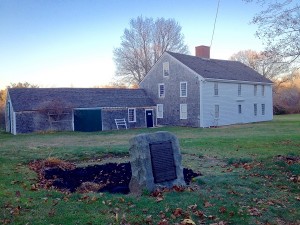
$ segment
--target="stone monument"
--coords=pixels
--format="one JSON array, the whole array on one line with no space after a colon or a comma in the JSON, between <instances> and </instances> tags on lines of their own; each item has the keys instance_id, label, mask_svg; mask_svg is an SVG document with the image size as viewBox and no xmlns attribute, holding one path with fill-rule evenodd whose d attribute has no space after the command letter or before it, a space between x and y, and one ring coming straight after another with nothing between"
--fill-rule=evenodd
<instances>
[{"instance_id":1,"label":"stone monument","mask_svg":"<svg viewBox=\"0 0 300 225\"><path fill-rule=\"evenodd\" d=\"M182 158L180 152L179 142L175 135L168 132L156 132L154 133L137 135L129 141L130 145L129 151L131 164L132 176L129 186L131 193L140 195L144 189L151 192L160 187L165 187L170 188L174 186L185 186L185 184L181 162Z\"/></svg>"}]
</instances>

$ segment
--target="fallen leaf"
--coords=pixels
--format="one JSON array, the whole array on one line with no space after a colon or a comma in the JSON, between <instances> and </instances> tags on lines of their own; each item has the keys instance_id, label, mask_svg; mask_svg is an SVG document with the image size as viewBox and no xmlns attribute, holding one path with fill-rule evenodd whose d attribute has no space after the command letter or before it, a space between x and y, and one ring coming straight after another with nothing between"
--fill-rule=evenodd
<instances>
[{"instance_id":1,"label":"fallen leaf","mask_svg":"<svg viewBox=\"0 0 300 225\"><path fill-rule=\"evenodd\" d=\"M165 219L166 217L165 213L162 211L161 210L159 214L161 219Z\"/></svg>"},{"instance_id":2,"label":"fallen leaf","mask_svg":"<svg viewBox=\"0 0 300 225\"><path fill-rule=\"evenodd\" d=\"M21 208L22 207L18 206L14 208L9 212L13 215L19 215L20 213Z\"/></svg>"},{"instance_id":3,"label":"fallen leaf","mask_svg":"<svg viewBox=\"0 0 300 225\"><path fill-rule=\"evenodd\" d=\"M194 221L190 219L185 219L180 223L183 225L196 225Z\"/></svg>"},{"instance_id":4,"label":"fallen leaf","mask_svg":"<svg viewBox=\"0 0 300 225\"><path fill-rule=\"evenodd\" d=\"M194 215L198 216L200 218L204 218L205 216L203 212L199 210L198 210L194 212Z\"/></svg>"},{"instance_id":5,"label":"fallen leaf","mask_svg":"<svg viewBox=\"0 0 300 225\"><path fill-rule=\"evenodd\" d=\"M55 215L55 209L51 209L48 213L49 216L51 217Z\"/></svg>"},{"instance_id":6,"label":"fallen leaf","mask_svg":"<svg viewBox=\"0 0 300 225\"><path fill-rule=\"evenodd\" d=\"M223 205L221 208L220 206L219 212L221 213L225 213L227 210Z\"/></svg>"},{"instance_id":7,"label":"fallen leaf","mask_svg":"<svg viewBox=\"0 0 300 225\"><path fill-rule=\"evenodd\" d=\"M38 189L37 185L36 184L32 184L30 190L33 191L37 191Z\"/></svg>"},{"instance_id":8,"label":"fallen leaf","mask_svg":"<svg viewBox=\"0 0 300 225\"><path fill-rule=\"evenodd\" d=\"M183 214L183 210L180 208L176 208L174 212L173 213L173 214L175 217L179 217Z\"/></svg>"},{"instance_id":9,"label":"fallen leaf","mask_svg":"<svg viewBox=\"0 0 300 225\"><path fill-rule=\"evenodd\" d=\"M196 210L197 206L197 204L193 204L195 205L191 205L187 207L193 211Z\"/></svg>"},{"instance_id":10,"label":"fallen leaf","mask_svg":"<svg viewBox=\"0 0 300 225\"><path fill-rule=\"evenodd\" d=\"M184 187L175 185L174 187L173 185L173 190L175 190L177 192L182 192L186 189Z\"/></svg>"},{"instance_id":11,"label":"fallen leaf","mask_svg":"<svg viewBox=\"0 0 300 225\"><path fill-rule=\"evenodd\" d=\"M159 225L169 225L169 224L168 220L164 219L163 219L159 221L158 224Z\"/></svg>"},{"instance_id":12,"label":"fallen leaf","mask_svg":"<svg viewBox=\"0 0 300 225\"><path fill-rule=\"evenodd\" d=\"M164 200L164 198L162 197L156 197L156 202L160 202Z\"/></svg>"},{"instance_id":13,"label":"fallen leaf","mask_svg":"<svg viewBox=\"0 0 300 225\"><path fill-rule=\"evenodd\" d=\"M125 199L121 197L119 198L119 202L124 203L125 201Z\"/></svg>"},{"instance_id":14,"label":"fallen leaf","mask_svg":"<svg viewBox=\"0 0 300 225\"><path fill-rule=\"evenodd\" d=\"M233 168L230 168L226 169L226 172L232 172L233 170Z\"/></svg>"},{"instance_id":15,"label":"fallen leaf","mask_svg":"<svg viewBox=\"0 0 300 225\"><path fill-rule=\"evenodd\" d=\"M17 198L21 197L21 195L20 191L16 191L15 195L17 196L15 197L19 197Z\"/></svg>"},{"instance_id":16,"label":"fallen leaf","mask_svg":"<svg viewBox=\"0 0 300 225\"><path fill-rule=\"evenodd\" d=\"M98 200L99 199L95 196L93 196L90 200L90 202L94 202Z\"/></svg>"},{"instance_id":17,"label":"fallen leaf","mask_svg":"<svg viewBox=\"0 0 300 225\"><path fill-rule=\"evenodd\" d=\"M244 166L243 167L245 170L249 170L253 168L254 167L246 163L242 165Z\"/></svg>"},{"instance_id":18,"label":"fallen leaf","mask_svg":"<svg viewBox=\"0 0 300 225\"><path fill-rule=\"evenodd\" d=\"M204 207L207 208L213 206L212 204L207 201L204 202Z\"/></svg>"},{"instance_id":19,"label":"fallen leaf","mask_svg":"<svg viewBox=\"0 0 300 225\"><path fill-rule=\"evenodd\" d=\"M253 216L260 216L262 214L257 208L251 207L248 209L249 214Z\"/></svg>"},{"instance_id":20,"label":"fallen leaf","mask_svg":"<svg viewBox=\"0 0 300 225\"><path fill-rule=\"evenodd\" d=\"M216 216L210 215L209 214L208 219L213 220L217 219L216 218Z\"/></svg>"},{"instance_id":21,"label":"fallen leaf","mask_svg":"<svg viewBox=\"0 0 300 225\"><path fill-rule=\"evenodd\" d=\"M152 223L152 215L148 215L145 220L146 223Z\"/></svg>"}]
</instances>

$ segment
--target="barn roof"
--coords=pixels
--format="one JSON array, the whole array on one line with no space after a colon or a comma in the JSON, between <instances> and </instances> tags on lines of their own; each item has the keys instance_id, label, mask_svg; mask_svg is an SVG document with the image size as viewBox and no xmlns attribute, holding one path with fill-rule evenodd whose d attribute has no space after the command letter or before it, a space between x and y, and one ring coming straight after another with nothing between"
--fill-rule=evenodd
<instances>
[{"instance_id":1,"label":"barn roof","mask_svg":"<svg viewBox=\"0 0 300 225\"><path fill-rule=\"evenodd\" d=\"M86 108L109 107L141 107L154 106L153 100L148 97L143 89L125 89L103 88L12 88L8 90L14 111L29 111L42 109L56 102L64 105L68 108Z\"/></svg>"},{"instance_id":2,"label":"barn roof","mask_svg":"<svg viewBox=\"0 0 300 225\"><path fill-rule=\"evenodd\" d=\"M195 56L188 55L170 52L166 52L188 67L204 78L217 79L228 80L253 82L272 83L272 81L264 77L260 74L251 68L240 62L236 61L225 60L211 59L207 59Z\"/></svg>"}]
</instances>

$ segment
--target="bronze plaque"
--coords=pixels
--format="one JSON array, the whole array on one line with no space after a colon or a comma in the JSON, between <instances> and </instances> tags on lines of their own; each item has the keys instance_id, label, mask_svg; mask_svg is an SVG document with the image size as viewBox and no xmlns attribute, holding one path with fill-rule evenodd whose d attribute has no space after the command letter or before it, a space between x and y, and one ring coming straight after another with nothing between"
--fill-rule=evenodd
<instances>
[{"instance_id":1,"label":"bronze plaque","mask_svg":"<svg viewBox=\"0 0 300 225\"><path fill-rule=\"evenodd\" d=\"M149 144L151 157L152 166L152 170L154 179L154 183L160 183L166 181L174 180L177 179L176 168L174 160L174 156L171 141L165 141L163 142L159 142L151 143Z\"/></svg>"}]
</instances>

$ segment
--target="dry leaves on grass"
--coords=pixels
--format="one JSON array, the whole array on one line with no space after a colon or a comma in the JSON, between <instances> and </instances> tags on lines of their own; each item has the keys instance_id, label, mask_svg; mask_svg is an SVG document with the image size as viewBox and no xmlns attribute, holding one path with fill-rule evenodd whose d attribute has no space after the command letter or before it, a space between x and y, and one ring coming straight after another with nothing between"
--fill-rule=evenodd
<instances>
[{"instance_id":1,"label":"dry leaves on grass","mask_svg":"<svg viewBox=\"0 0 300 225\"><path fill-rule=\"evenodd\" d=\"M262 215L261 211L254 207L249 207L248 209L249 215L254 216L261 216Z\"/></svg>"},{"instance_id":2,"label":"dry leaves on grass","mask_svg":"<svg viewBox=\"0 0 300 225\"><path fill-rule=\"evenodd\" d=\"M39 187L46 188L46 189L51 187L53 181L51 180L45 179L44 175L44 171L47 169L52 168L59 168L63 170L70 170L75 169L76 166L72 163L53 157L48 157L47 159L41 160L36 160L29 163L29 168L34 171L38 174L39 184L34 184L31 186L31 190L33 191L37 191Z\"/></svg>"}]
</instances>

